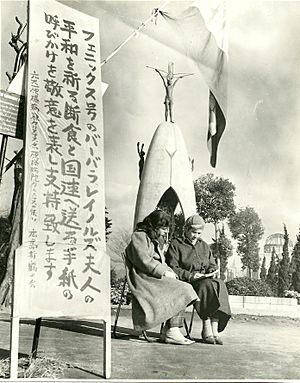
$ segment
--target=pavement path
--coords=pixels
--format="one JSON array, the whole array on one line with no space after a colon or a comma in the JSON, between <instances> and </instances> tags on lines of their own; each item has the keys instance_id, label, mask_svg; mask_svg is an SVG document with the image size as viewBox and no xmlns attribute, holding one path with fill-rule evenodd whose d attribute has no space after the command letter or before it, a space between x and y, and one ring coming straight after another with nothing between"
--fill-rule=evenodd
<instances>
[{"instance_id":1,"label":"pavement path","mask_svg":"<svg viewBox=\"0 0 300 383\"><path fill-rule=\"evenodd\" d=\"M131 311L127 309L122 309L118 325L120 338L112 339L112 380L137 379L158 379L215 380L250 379L255 380L300 379L300 319L278 317L235 316L230 322L222 336L224 342L223 346L204 344L200 342L201 323L197 317L194 321L192 334L198 342L189 346L179 346L162 344L157 342L149 343L139 339L136 333L132 330L131 317ZM77 367L66 369L64 379L103 379L102 362L102 327L100 323L78 320L44 320L42 326L38 354L67 362ZM30 354L34 327L32 321L23 321L20 327L20 354ZM7 357L9 350L9 318L4 315L0 321L0 357ZM159 328L149 335L157 336Z\"/></svg>"}]
</instances>

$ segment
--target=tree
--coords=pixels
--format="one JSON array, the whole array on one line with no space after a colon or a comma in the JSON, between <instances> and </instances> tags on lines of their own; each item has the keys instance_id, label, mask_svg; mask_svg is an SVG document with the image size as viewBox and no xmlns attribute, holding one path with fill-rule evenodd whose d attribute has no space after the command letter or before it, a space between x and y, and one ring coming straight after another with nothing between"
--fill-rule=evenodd
<instances>
[{"instance_id":1,"label":"tree","mask_svg":"<svg viewBox=\"0 0 300 383\"><path fill-rule=\"evenodd\" d=\"M107 251L109 255L113 262L114 261L119 263L122 262L123 264L122 256L131 239L131 231L123 229L117 229L119 230L114 230L107 243Z\"/></svg>"},{"instance_id":2,"label":"tree","mask_svg":"<svg viewBox=\"0 0 300 383\"><path fill-rule=\"evenodd\" d=\"M206 222L215 224L215 238L217 238L217 227L218 223L226 219L235 212L236 207L234 202L235 190L235 186L227 179L220 177L216 177L212 174L209 173L201 176L196 180L194 181L197 209L198 212Z\"/></svg>"},{"instance_id":3,"label":"tree","mask_svg":"<svg viewBox=\"0 0 300 383\"><path fill-rule=\"evenodd\" d=\"M131 238L131 231L124 229L118 229L113 231L112 235L109 238L106 249L109 256L111 260L111 270L113 270L111 277L111 281L121 281L121 279L124 279L125 273L125 269L124 256L125 250L129 243Z\"/></svg>"},{"instance_id":4,"label":"tree","mask_svg":"<svg viewBox=\"0 0 300 383\"><path fill-rule=\"evenodd\" d=\"M275 254L275 264L276 268L275 266L275 272L278 279L278 274L280 263L280 259L278 255L279 254ZM278 283L278 280L277 281Z\"/></svg>"},{"instance_id":5,"label":"tree","mask_svg":"<svg viewBox=\"0 0 300 383\"><path fill-rule=\"evenodd\" d=\"M184 229L185 219L184 214L181 212L174 214L174 227L172 235L175 238L182 238L184 233Z\"/></svg>"},{"instance_id":6,"label":"tree","mask_svg":"<svg viewBox=\"0 0 300 383\"><path fill-rule=\"evenodd\" d=\"M275 249L273 246L271 257L271 259L267 275L266 280L266 281L269 285L274 293L276 294L277 292L277 279L278 275L277 275L276 256Z\"/></svg>"},{"instance_id":7,"label":"tree","mask_svg":"<svg viewBox=\"0 0 300 383\"><path fill-rule=\"evenodd\" d=\"M253 277L251 272L259 270L259 251L258 242L262 237L264 230L261 220L258 215L253 208L248 206L248 207L239 209L237 213L232 214L229 218L229 225L233 238L237 239L238 243L237 252L241 256L241 260L243 265L242 268L243 270L247 269L247 273L249 278Z\"/></svg>"},{"instance_id":8,"label":"tree","mask_svg":"<svg viewBox=\"0 0 300 383\"><path fill-rule=\"evenodd\" d=\"M105 232L106 242L108 241L109 235L113 232L110 229L112 225L112 221L109 217L109 214L107 209L105 206Z\"/></svg>"},{"instance_id":9,"label":"tree","mask_svg":"<svg viewBox=\"0 0 300 383\"><path fill-rule=\"evenodd\" d=\"M215 240L214 252L217 258L220 258L218 238L218 224L228 218L234 213L236 208L234 203L235 187L229 180L221 177L215 177L213 174L209 173L201 176L194 181L195 194L196 198L197 211L207 223L213 223L215 230Z\"/></svg>"},{"instance_id":10,"label":"tree","mask_svg":"<svg viewBox=\"0 0 300 383\"><path fill-rule=\"evenodd\" d=\"M299 229L299 233L297 236L297 241L294 247L292 254L291 267L292 265L292 289L296 291L300 292L300 231Z\"/></svg>"},{"instance_id":11,"label":"tree","mask_svg":"<svg viewBox=\"0 0 300 383\"><path fill-rule=\"evenodd\" d=\"M224 224L220 232L218 240L218 251L220 262L220 273L221 279L225 280L225 274L227 267L228 262L228 258L233 255L233 247L230 240L226 237L224 229ZM214 242L211 246L212 251L216 252L216 241L214 241Z\"/></svg>"},{"instance_id":12,"label":"tree","mask_svg":"<svg viewBox=\"0 0 300 383\"><path fill-rule=\"evenodd\" d=\"M260 272L260 279L264 281L265 280L266 280L267 271L266 268L266 260L265 256L264 256Z\"/></svg>"},{"instance_id":13,"label":"tree","mask_svg":"<svg viewBox=\"0 0 300 383\"><path fill-rule=\"evenodd\" d=\"M282 258L280 262L279 261L278 280L278 296L279 296L283 297L286 290L289 290L291 280L289 270L290 272L290 263L288 247L289 238L286 226L284 223L284 242L283 247Z\"/></svg>"}]
</instances>

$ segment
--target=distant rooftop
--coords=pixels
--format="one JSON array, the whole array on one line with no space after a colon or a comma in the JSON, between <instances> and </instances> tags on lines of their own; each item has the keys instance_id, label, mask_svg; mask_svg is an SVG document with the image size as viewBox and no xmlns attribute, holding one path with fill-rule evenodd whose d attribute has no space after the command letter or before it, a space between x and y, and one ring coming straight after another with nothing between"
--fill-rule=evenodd
<instances>
[{"instance_id":1,"label":"distant rooftop","mask_svg":"<svg viewBox=\"0 0 300 383\"><path fill-rule=\"evenodd\" d=\"M278 251L282 251L283 246L284 242L284 235L281 233L275 233L267 237L266 242L265 240L264 251L266 253L271 253L273 248L273 246L277 254ZM289 238L289 245L288 243L289 250L293 248L293 243Z\"/></svg>"}]
</instances>

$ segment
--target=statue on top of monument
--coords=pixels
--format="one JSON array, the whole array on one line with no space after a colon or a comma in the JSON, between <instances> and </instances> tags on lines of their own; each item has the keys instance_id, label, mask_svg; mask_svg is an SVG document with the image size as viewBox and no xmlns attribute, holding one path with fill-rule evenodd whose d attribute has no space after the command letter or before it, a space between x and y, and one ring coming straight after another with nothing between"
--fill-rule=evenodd
<instances>
[{"instance_id":1,"label":"statue on top of monument","mask_svg":"<svg viewBox=\"0 0 300 383\"><path fill-rule=\"evenodd\" d=\"M186 73L174 73L174 63L169 61L168 66L168 72L155 68L148 66L146 67L153 69L158 73L162 80L165 88L166 92L164 103L165 107L165 121L168 121L168 117L169 115L170 122L174 123L173 118L173 91L176 84L181 78L188 76L193 75L193 73L188 74Z\"/></svg>"}]
</instances>

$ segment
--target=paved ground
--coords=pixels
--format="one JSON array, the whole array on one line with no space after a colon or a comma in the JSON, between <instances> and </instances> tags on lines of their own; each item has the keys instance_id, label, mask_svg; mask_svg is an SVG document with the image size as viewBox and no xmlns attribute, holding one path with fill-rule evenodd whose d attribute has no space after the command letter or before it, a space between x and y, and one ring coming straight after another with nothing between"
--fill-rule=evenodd
<instances>
[{"instance_id":1,"label":"paved ground","mask_svg":"<svg viewBox=\"0 0 300 383\"><path fill-rule=\"evenodd\" d=\"M198 342L190 346L183 346L167 345L156 342L150 344L139 339L131 328L131 310L123 309L119 321L119 332L120 338L112 339L112 379L120 380L127 379L185 379L190 380L197 379L209 380L239 379L267 380L282 379L300 379L300 319L245 316L234 316L223 334L224 346L209 345ZM102 379L102 335L101 324L84 321L72 321L46 320L43 325L41 332L39 348L39 355L56 358L77 366L66 370L64 378L85 379ZM20 327L20 352L23 356L30 353L34 326L31 321L26 321ZM0 357L4 358L8 356L9 344L9 318L4 315L0 321ZM197 318L194 322L192 334L195 338L200 338L201 323Z\"/></svg>"}]
</instances>

